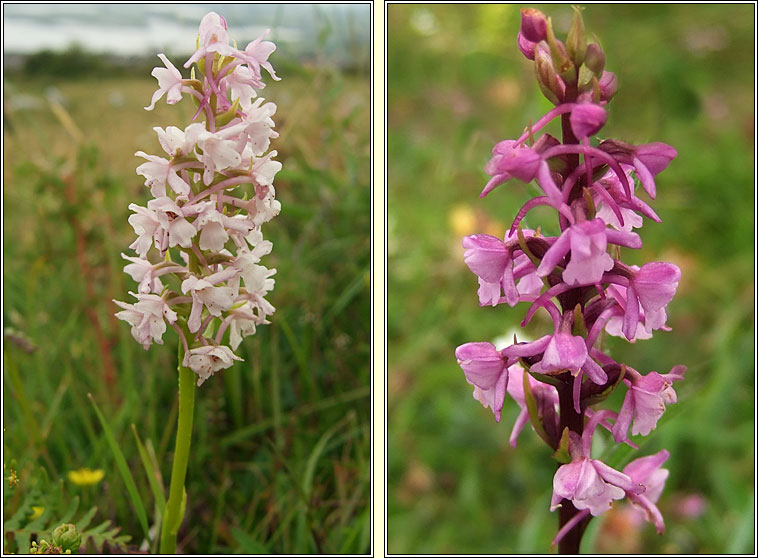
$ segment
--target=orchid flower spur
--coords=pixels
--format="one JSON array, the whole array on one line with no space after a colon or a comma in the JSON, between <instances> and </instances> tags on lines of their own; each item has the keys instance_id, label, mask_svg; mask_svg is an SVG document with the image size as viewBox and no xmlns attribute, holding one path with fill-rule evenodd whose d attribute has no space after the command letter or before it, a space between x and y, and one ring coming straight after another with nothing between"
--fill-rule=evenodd
<instances>
[{"instance_id":1,"label":"orchid flower spur","mask_svg":"<svg viewBox=\"0 0 758 558\"><path fill-rule=\"evenodd\" d=\"M663 532L663 519L656 505L669 471L659 468L668 457L668 451L633 460L623 471L612 468L599 457L591 458L592 442L599 425L612 434L612 442L637 447L629 436L647 436L658 425L666 407L678 401L672 383L684 378L685 366L674 366L667 375L653 371L643 375L625 363L616 362L604 349L603 334L618 335L630 342L650 338L655 330L667 331L667 307L674 298L682 273L674 263L651 262L638 266L623 263L622 249L641 249L643 240L637 232L647 219L659 223L661 219L641 196L654 199L657 193L656 179L678 154L673 147L660 142L635 145L616 140L595 138L612 116L608 106L618 87L616 75L605 69L606 58L598 42L588 42L579 8L575 8L574 18L565 43L555 37L550 19L535 9L524 9L516 45L528 60L534 61L537 80L544 96L556 106L531 124L518 138L497 142L483 171L490 177L481 193L483 198L508 181L535 182L541 192L520 208L503 240L483 233L462 238L464 262L477 277L479 304L485 306L528 304L522 326L526 325L542 309L552 319L552 330L533 341L515 343L498 351L490 342L467 342L454 351L468 383L474 385L474 398L490 409L499 423L509 394L520 410L510 435L511 446L528 423L549 446L559 464L554 479L550 509L559 511L559 527L554 542L562 553L577 553L584 529L592 517L601 515L617 501L627 500L643 510L658 532ZM555 210L560 233L553 237L521 226L529 211L542 204ZM601 406L611 393L622 385L626 393L619 412ZM562 141L540 130L555 118L561 121Z\"/></svg>"},{"instance_id":2,"label":"orchid flower spur","mask_svg":"<svg viewBox=\"0 0 758 558\"><path fill-rule=\"evenodd\" d=\"M244 337L254 333L276 309L265 299L274 286L274 270L262 265L261 258L271 252L272 243L263 239L261 227L280 212L280 203L275 199L274 176L281 168L269 143L278 136L273 118L277 105L258 96L264 85L261 67L274 79L279 79L268 59L276 45L259 37L240 50L230 44L226 19L212 11L202 18L195 52L183 66L193 70L185 78L163 53L158 55L164 66L152 70L159 86L145 110L151 110L164 95L168 104L175 104L186 98L195 103L194 120L183 127L154 128L164 153L160 156L137 151L135 155L146 160L136 168L153 198L144 206L132 203L129 222L138 238L129 246L138 256L122 255L129 262L123 270L139 283L136 304L114 301L122 310L115 315L130 324L133 337L147 350L153 343L161 344L168 325L179 335L179 363L180 387L179 422L169 497L162 524L161 553L173 553L182 516L182 495L190 442L195 383L199 386L215 374L242 360L235 352Z\"/></svg>"}]
</instances>

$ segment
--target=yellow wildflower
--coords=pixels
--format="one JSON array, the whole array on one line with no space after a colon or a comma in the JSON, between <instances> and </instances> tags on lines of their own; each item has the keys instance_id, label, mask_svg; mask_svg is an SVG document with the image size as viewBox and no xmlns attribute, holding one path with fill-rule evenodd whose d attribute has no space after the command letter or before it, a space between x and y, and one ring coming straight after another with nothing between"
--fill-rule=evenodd
<instances>
[{"instance_id":1,"label":"yellow wildflower","mask_svg":"<svg viewBox=\"0 0 758 558\"><path fill-rule=\"evenodd\" d=\"M470 206L463 204L458 204L450 212L448 216L449 224L456 236L464 236L474 233L477 225L477 217L475 212Z\"/></svg>"},{"instance_id":2,"label":"yellow wildflower","mask_svg":"<svg viewBox=\"0 0 758 558\"><path fill-rule=\"evenodd\" d=\"M43 513L45 508L41 506L32 506L32 512L29 517L29 520L33 520L39 518L42 514Z\"/></svg>"},{"instance_id":3,"label":"yellow wildflower","mask_svg":"<svg viewBox=\"0 0 758 558\"><path fill-rule=\"evenodd\" d=\"M466 204L458 204L451 209L448 215L448 223L456 238L473 234L483 233L502 238L505 232L504 225L493 220L486 214L480 211L476 211L470 206Z\"/></svg>"},{"instance_id":4,"label":"yellow wildflower","mask_svg":"<svg viewBox=\"0 0 758 558\"><path fill-rule=\"evenodd\" d=\"M82 468L78 470L68 472L68 479L76 485L83 486L93 485L98 483L104 478L104 471L100 469L92 470L88 468Z\"/></svg>"}]
</instances>

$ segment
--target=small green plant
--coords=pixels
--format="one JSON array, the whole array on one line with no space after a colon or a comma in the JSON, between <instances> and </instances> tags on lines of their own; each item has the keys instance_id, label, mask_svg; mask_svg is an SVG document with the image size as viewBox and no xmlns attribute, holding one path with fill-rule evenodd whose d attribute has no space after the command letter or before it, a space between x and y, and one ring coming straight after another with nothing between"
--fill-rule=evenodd
<instances>
[{"instance_id":1,"label":"small green plant","mask_svg":"<svg viewBox=\"0 0 758 558\"><path fill-rule=\"evenodd\" d=\"M81 546L82 538L75 525L70 523L63 524L53 530L51 543L41 539L39 546L34 540L30 549L30 554L70 554L75 551Z\"/></svg>"},{"instance_id":2,"label":"small green plant","mask_svg":"<svg viewBox=\"0 0 758 558\"><path fill-rule=\"evenodd\" d=\"M4 492L4 508L12 513L3 527L5 553L58 554L76 553L82 546L97 553L107 548L124 550L131 537L127 535L119 535L121 528L112 525L110 520L92 524L98 510L94 506L82 514L79 509L80 498L66 493L62 479L54 481L49 478L46 470L41 467L33 468L24 475L12 466Z\"/></svg>"}]
</instances>

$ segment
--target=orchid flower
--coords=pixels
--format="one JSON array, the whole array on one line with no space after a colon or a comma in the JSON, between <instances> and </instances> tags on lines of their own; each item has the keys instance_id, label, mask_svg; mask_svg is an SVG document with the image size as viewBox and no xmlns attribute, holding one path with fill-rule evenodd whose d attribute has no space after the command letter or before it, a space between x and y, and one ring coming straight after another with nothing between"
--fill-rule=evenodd
<instances>
[{"instance_id":1,"label":"orchid flower","mask_svg":"<svg viewBox=\"0 0 758 558\"><path fill-rule=\"evenodd\" d=\"M554 477L550 510L559 510L559 528L554 540L562 554L575 554L588 520L607 511L615 502L627 499L644 511L660 533L665 525L656 504L668 472L659 466L669 455L665 450L647 458L635 459L622 472L591 456L592 442L599 424L613 435L613 441L638 448L628 437L651 434L668 405L678 401L672 383L683 378L685 366L674 366L667 375L653 371L643 375L625 363L616 362L604 349L603 334L620 335L630 342L651 337L654 331L669 331L667 310L683 277L680 268L668 262L647 262L638 267L624 263L622 249L641 249L643 239L635 231L647 220L661 222L659 215L639 196L656 198L656 179L678 154L672 146L658 142L636 145L612 139L595 140L612 115L608 105L619 87L616 74L605 69L606 57L597 41L588 40L578 7L565 43L556 38L551 20L536 9L523 9L516 44L526 59L533 61L540 90L555 107L539 118L533 118L518 138L497 141L483 170L489 177L479 197L483 198L512 179L536 184L542 191L522 205L503 239L479 233L463 237L463 261L476 276L480 306L529 304L521 324L524 328L541 309L552 320L552 329L533 341L514 343L498 351L491 342L467 342L454 351L467 383L474 385L474 398L490 409L499 423L508 393L521 409L509 437L512 447L528 422L548 445L559 464ZM554 208L560 231L551 236L521 227L527 215L538 205ZM618 413L599 407L622 384L627 391ZM543 131L543 127L560 118L563 142Z\"/></svg>"},{"instance_id":2,"label":"orchid flower","mask_svg":"<svg viewBox=\"0 0 758 558\"><path fill-rule=\"evenodd\" d=\"M226 18L212 11L201 20L195 50L183 67L195 66L186 79L164 54L157 54L164 65L151 71L159 84L146 110L151 110L164 95L169 105L188 97L197 103L193 121L183 126L153 127L165 157L138 151L134 154L146 160L136 168L153 197L146 205L129 204L133 214L127 219L138 238L129 246L138 256L122 256L129 262L123 270L139 283L136 304L114 301L121 309L115 316L131 325L132 336L147 350L154 343L162 344L168 325L178 333L180 344L179 373L179 415L171 487L162 522L161 553L175 554L177 532L183 516L183 481L187 466L195 388L243 358L235 354L245 336L254 334L276 310L266 298L273 289L276 270L261 265L261 258L271 252L272 243L263 239L262 226L278 214L282 206L275 198L274 177L281 168L270 142L278 136L273 118L277 106L258 95L265 85L260 68L279 80L268 57L275 51L275 44L258 37L241 50L231 44Z\"/></svg>"}]
</instances>

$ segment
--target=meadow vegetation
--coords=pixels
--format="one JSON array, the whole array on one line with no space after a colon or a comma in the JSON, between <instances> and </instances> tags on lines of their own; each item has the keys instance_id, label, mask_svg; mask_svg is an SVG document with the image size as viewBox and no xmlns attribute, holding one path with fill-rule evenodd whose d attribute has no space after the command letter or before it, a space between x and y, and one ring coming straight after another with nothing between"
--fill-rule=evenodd
<instances>
[{"instance_id":1,"label":"meadow vegetation","mask_svg":"<svg viewBox=\"0 0 758 558\"><path fill-rule=\"evenodd\" d=\"M5 81L3 258L4 358L5 551L28 552L28 543L65 516L73 523L83 522L90 508L92 525L110 522L84 541L90 551L114 546L154 551L159 497L167 492L177 412L177 338L169 330L164 345L145 350L131 338L128 325L115 320L113 299L126 300L137 285L122 270L134 233L127 222L129 202L143 205L150 195L134 168L141 162L134 151L161 152L152 126L185 125L195 111L188 101L144 111L157 84L142 68L102 74L99 60L86 75L16 72ZM344 72L326 60L311 66L272 59L282 80L266 87L263 96L276 102L278 139L273 144L284 167L274 182L283 211L264 233L276 246L266 265L277 268L276 287L268 298L277 310L270 322L239 347L243 361L198 388L184 523L179 535L180 553L368 553L370 541L370 92L367 71ZM93 402L98 407L135 483L136 493L130 493ZM70 480L67 473L85 468L103 471L102 479L88 485ZM138 507L146 509L151 542L147 543Z\"/></svg>"}]
</instances>

